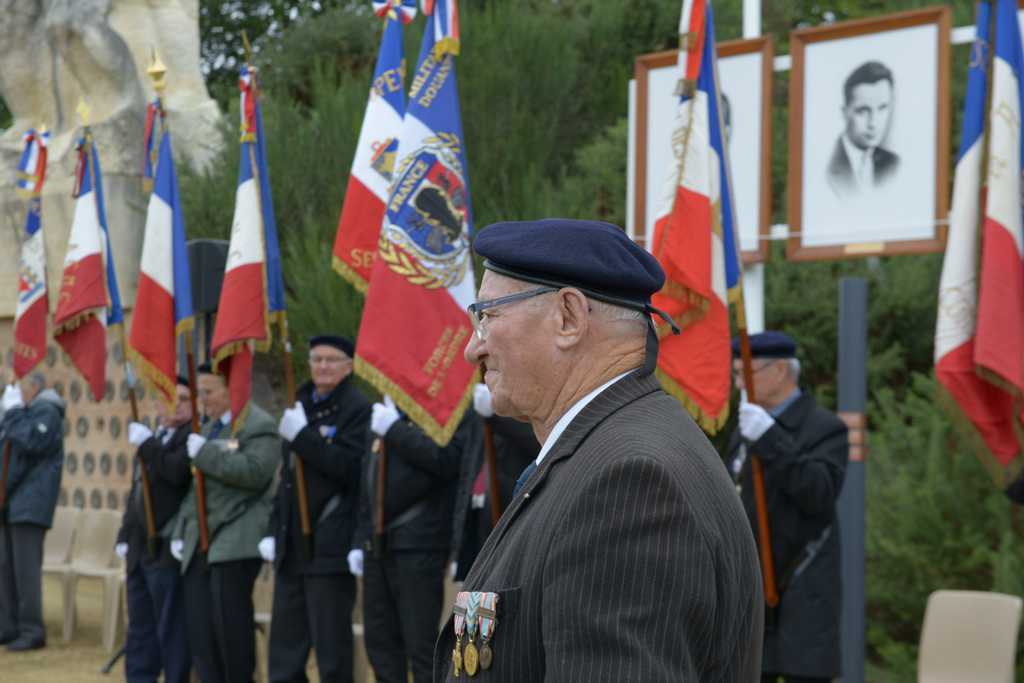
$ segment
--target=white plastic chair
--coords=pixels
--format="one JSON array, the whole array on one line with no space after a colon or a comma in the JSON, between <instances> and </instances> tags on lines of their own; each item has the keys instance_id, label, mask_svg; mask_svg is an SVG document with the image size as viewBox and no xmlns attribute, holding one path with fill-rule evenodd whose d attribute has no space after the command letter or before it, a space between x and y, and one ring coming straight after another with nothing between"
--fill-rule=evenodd
<instances>
[{"instance_id":1,"label":"white plastic chair","mask_svg":"<svg viewBox=\"0 0 1024 683\"><path fill-rule=\"evenodd\" d=\"M929 595L920 641L918 661L918 683L1013 683L1018 632L1023 601L1020 597L991 592L939 590Z\"/></svg>"},{"instance_id":2,"label":"white plastic chair","mask_svg":"<svg viewBox=\"0 0 1024 683\"><path fill-rule=\"evenodd\" d=\"M87 510L81 512L78 519L69 567L62 572L64 617L62 635L65 642L71 641L77 617L76 602L77 581L79 577L98 578L104 583L102 638L102 643L107 652L113 652L118 631L123 620L120 604L122 592L121 585L125 580L123 564L113 551L122 516L114 510Z\"/></svg>"}]
</instances>

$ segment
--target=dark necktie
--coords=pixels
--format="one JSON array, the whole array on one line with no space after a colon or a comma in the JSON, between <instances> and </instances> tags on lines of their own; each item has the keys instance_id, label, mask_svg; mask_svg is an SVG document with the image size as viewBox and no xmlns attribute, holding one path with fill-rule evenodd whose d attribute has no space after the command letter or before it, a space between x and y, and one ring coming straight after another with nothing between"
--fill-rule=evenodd
<instances>
[{"instance_id":1,"label":"dark necktie","mask_svg":"<svg viewBox=\"0 0 1024 683\"><path fill-rule=\"evenodd\" d=\"M216 439L219 435L224 425L224 424L219 418L211 429L211 430L208 436L208 440Z\"/></svg>"},{"instance_id":2,"label":"dark necktie","mask_svg":"<svg viewBox=\"0 0 1024 683\"><path fill-rule=\"evenodd\" d=\"M532 474L536 471L538 466L534 460L520 475L516 482L513 493L513 498L515 498Z\"/></svg>"}]
</instances>

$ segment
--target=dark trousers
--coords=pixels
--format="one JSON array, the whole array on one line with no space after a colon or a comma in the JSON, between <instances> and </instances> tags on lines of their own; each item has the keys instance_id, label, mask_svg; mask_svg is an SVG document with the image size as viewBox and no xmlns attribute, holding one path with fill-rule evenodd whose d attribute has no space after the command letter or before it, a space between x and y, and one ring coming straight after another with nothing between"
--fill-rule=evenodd
<instances>
[{"instance_id":1,"label":"dark trousers","mask_svg":"<svg viewBox=\"0 0 1024 683\"><path fill-rule=\"evenodd\" d=\"M763 673L761 679L762 683L777 683L780 679L786 683L831 683L831 679L826 677L805 677L771 673Z\"/></svg>"},{"instance_id":2,"label":"dark trousers","mask_svg":"<svg viewBox=\"0 0 1024 683\"><path fill-rule=\"evenodd\" d=\"M46 529L38 524L1 524L2 536L0 540L0 636L8 637L12 636L37 642L45 642L45 630L42 611L42 569L43 541Z\"/></svg>"},{"instance_id":3,"label":"dark trousers","mask_svg":"<svg viewBox=\"0 0 1024 683\"><path fill-rule=\"evenodd\" d=\"M141 561L127 576L126 587L128 607L128 623L125 650L125 673L128 683L155 683L163 670L165 683L186 683L189 679L191 664L187 636L182 580L177 566L145 566Z\"/></svg>"},{"instance_id":4,"label":"dark trousers","mask_svg":"<svg viewBox=\"0 0 1024 683\"><path fill-rule=\"evenodd\" d=\"M353 683L353 645L351 617L355 601L356 589L355 579L349 574L309 575L278 573L275 577L268 670L271 683L304 683L308 681L305 671L310 648L314 648L320 683Z\"/></svg>"},{"instance_id":5,"label":"dark trousers","mask_svg":"<svg viewBox=\"0 0 1024 683\"><path fill-rule=\"evenodd\" d=\"M252 600L253 587L263 562L257 558L211 564L207 569L199 557L193 557L184 577L186 615L188 622L189 646L200 678L203 683L241 683L251 681L255 669L254 612Z\"/></svg>"},{"instance_id":6,"label":"dark trousers","mask_svg":"<svg viewBox=\"0 0 1024 683\"><path fill-rule=\"evenodd\" d=\"M363 603L366 650L378 683L406 683L408 667L412 670L414 683L430 683L432 676L432 661L442 605L445 552L391 551L381 560L368 555L364 560Z\"/></svg>"}]
</instances>

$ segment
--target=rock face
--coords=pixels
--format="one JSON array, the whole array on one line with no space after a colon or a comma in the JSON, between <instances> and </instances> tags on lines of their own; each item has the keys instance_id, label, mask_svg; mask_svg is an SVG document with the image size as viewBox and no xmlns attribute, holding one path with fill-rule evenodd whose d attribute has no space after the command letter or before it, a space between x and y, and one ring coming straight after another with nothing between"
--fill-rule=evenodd
<instances>
[{"instance_id":1,"label":"rock face","mask_svg":"<svg viewBox=\"0 0 1024 683\"><path fill-rule=\"evenodd\" d=\"M72 193L76 142L82 126L75 108L84 101L103 169L107 216L122 295L127 307L133 305L147 202L141 183L143 134L146 102L154 93L145 72L155 51L167 67L165 105L179 160L200 169L220 150L220 112L206 90L199 64L198 0L0 0L0 95L13 115L14 123L0 138L0 242L15 248L0 249L0 318L14 315L19 246L27 203L14 192L15 170L22 146L21 136L27 129L44 125L51 131L47 179L42 199L42 218L47 254L47 270L51 307L55 302L73 209Z\"/></svg>"}]
</instances>

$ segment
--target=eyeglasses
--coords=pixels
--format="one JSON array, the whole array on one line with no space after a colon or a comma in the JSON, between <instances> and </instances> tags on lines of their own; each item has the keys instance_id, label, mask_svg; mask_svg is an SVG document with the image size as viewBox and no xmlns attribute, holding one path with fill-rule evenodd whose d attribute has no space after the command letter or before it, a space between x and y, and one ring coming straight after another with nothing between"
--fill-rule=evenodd
<instances>
[{"instance_id":1,"label":"eyeglasses","mask_svg":"<svg viewBox=\"0 0 1024 683\"><path fill-rule=\"evenodd\" d=\"M770 361L765 363L758 367L752 367L751 375L755 375L767 368L772 366L776 361ZM732 373L733 379L738 379L742 378L743 373L742 368L739 370L733 369Z\"/></svg>"},{"instance_id":2,"label":"eyeglasses","mask_svg":"<svg viewBox=\"0 0 1024 683\"><path fill-rule=\"evenodd\" d=\"M488 309L507 304L518 302L544 294L559 290L554 287L542 287L484 301L479 301L469 305L467 309L474 331L478 340L482 341L486 340L487 334L485 319L481 314Z\"/></svg>"},{"instance_id":3,"label":"eyeglasses","mask_svg":"<svg viewBox=\"0 0 1024 683\"><path fill-rule=\"evenodd\" d=\"M334 365L343 363L347 358L340 356L310 356L309 361L310 365L325 364Z\"/></svg>"}]
</instances>

